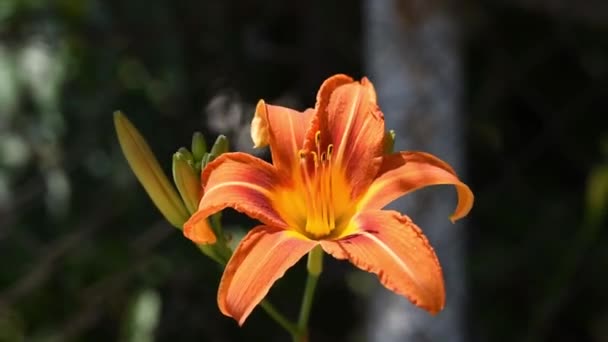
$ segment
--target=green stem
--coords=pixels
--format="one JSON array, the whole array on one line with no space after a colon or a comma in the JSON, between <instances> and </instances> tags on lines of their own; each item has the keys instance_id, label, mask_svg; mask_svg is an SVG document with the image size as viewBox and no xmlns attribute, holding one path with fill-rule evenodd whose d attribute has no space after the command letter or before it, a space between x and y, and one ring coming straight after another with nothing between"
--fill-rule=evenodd
<instances>
[{"instance_id":1,"label":"green stem","mask_svg":"<svg viewBox=\"0 0 608 342\"><path fill-rule=\"evenodd\" d=\"M294 337L299 335L298 326L290 321L275 308L271 303L264 299L260 304L260 305L268 315L280 325Z\"/></svg>"},{"instance_id":2,"label":"green stem","mask_svg":"<svg viewBox=\"0 0 608 342\"><path fill-rule=\"evenodd\" d=\"M322 271L323 259L323 249L319 246L317 246L309 252L307 268L308 272L308 276L307 278L298 321L298 330L299 334L293 336L295 342L307 341L308 337L308 324L313 302L314 294L319 277Z\"/></svg>"}]
</instances>

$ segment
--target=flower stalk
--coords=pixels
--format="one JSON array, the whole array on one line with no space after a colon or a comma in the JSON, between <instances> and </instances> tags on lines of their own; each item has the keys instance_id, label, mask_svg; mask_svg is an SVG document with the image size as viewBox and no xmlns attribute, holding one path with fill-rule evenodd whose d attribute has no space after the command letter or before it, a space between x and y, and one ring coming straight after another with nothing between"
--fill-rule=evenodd
<instances>
[{"instance_id":1,"label":"flower stalk","mask_svg":"<svg viewBox=\"0 0 608 342\"><path fill-rule=\"evenodd\" d=\"M298 335L294 337L294 342L302 342L308 340L308 324L313 302L315 290L318 282L319 277L322 272L323 266L323 249L318 245L308 253L307 269L308 273L298 321Z\"/></svg>"}]
</instances>

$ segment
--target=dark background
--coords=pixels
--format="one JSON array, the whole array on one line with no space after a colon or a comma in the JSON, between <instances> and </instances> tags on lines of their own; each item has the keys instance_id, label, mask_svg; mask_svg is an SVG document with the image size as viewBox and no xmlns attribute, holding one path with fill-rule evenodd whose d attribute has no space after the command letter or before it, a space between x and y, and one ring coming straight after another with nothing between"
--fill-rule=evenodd
<instances>
[{"instance_id":1,"label":"dark background","mask_svg":"<svg viewBox=\"0 0 608 342\"><path fill-rule=\"evenodd\" d=\"M188 144L193 131L202 130L210 143L219 131L230 135L233 148L248 149L246 126L259 98L303 108L314 103L315 90L325 77L338 72L364 77L362 8L359 1L93 1L1 0L0 9L0 340L145 341L147 330L159 341L287 340L288 336L260 310L256 310L242 329L218 311L215 297L221 270L165 222L132 175L120 151L112 126L112 111L122 109L148 139L167 172L172 152ZM466 277L470 288L468 329L471 341L608 341L608 236L605 229L608 180L608 3L601 1L463 1L452 11L462 30L465 101L462 118L466 121L467 182L476 194L476 204L466 223L469 236ZM322 276L311 320L312 340L342 340L354 337L366 318L366 299L346 281L354 268L339 268ZM297 316L305 269L302 262L272 289L270 299L291 317ZM249 228L253 223L228 212L225 225Z\"/></svg>"}]
</instances>

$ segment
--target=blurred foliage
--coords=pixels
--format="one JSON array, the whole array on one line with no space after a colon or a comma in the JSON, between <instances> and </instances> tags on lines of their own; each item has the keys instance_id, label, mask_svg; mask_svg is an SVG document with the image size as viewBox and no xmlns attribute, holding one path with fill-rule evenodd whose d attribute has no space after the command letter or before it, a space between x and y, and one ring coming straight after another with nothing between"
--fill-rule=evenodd
<instances>
[{"instance_id":1,"label":"blurred foliage","mask_svg":"<svg viewBox=\"0 0 608 342\"><path fill-rule=\"evenodd\" d=\"M112 128L112 111L123 109L148 139L168 175L172 154L180 146L188 146L192 132L200 129L207 138L226 132L239 149L249 149L245 127L258 98L298 106L313 102L317 85L328 75L339 72L362 76L362 11L358 2L200 1L1 0L0 5L0 291L0 341L148 341L152 333L156 340L284 340L288 337L258 309L242 329L218 312L215 297L220 274L217 266L166 224L135 180L122 155ZM605 122L608 93L608 15L596 11L588 21L580 12L547 10L537 2L520 0L515 2L470 2L458 14L463 24L466 71L466 108L469 182L476 193L476 205L469 220L470 335L473 341L605 341L608 334L608 257L606 225L608 132ZM371 278L353 271L347 264L328 260L311 318L313 341L355 338L364 326L366 289ZM294 318L303 286L303 263L273 287L269 298ZM224 215L226 227L250 227L253 223L230 211Z\"/></svg>"}]
</instances>

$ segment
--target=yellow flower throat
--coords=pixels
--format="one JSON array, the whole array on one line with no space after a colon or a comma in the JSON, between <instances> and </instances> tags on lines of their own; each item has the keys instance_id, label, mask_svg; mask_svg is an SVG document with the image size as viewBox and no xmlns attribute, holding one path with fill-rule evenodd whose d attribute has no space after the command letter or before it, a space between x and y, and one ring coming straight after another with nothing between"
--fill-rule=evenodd
<instances>
[{"instance_id":1,"label":"yellow flower throat","mask_svg":"<svg viewBox=\"0 0 608 342\"><path fill-rule=\"evenodd\" d=\"M336 228L336 218L334 204L334 182L332 181L335 176L334 172L334 168L332 164L333 144L329 144L324 152L321 149L321 132L317 131L315 135L315 141L316 151L308 151L300 150L299 154L300 160L300 168L303 194L305 198L306 208L306 224L304 230L314 237L320 237L328 235ZM313 168L310 167L310 158L312 158Z\"/></svg>"}]
</instances>

